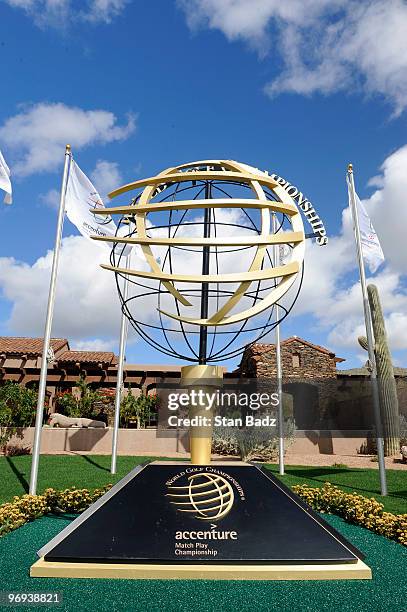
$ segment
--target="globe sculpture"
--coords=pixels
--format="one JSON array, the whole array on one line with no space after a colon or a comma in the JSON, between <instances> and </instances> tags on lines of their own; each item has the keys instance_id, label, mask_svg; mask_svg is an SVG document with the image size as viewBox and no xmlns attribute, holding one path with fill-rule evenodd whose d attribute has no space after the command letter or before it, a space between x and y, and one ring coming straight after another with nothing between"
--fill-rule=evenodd
<instances>
[{"instance_id":1,"label":"globe sculpture","mask_svg":"<svg viewBox=\"0 0 407 612\"><path fill-rule=\"evenodd\" d=\"M102 267L115 273L123 310L138 333L150 344L167 355L190 362L182 367L180 389L189 405L191 461L155 461L138 465L91 507L39 551L40 560L31 568L31 576L96 578L221 579L239 580L371 578L371 573L360 553L314 513L267 469L242 461L211 461L212 405L205 397L220 397L222 381L221 361L239 354L246 345L267 334L292 308L301 286L305 237L299 210L285 190L266 174L237 161L197 161L167 169L156 176L137 181L113 191L112 198L135 190L133 201L114 208L96 210L96 215L120 215L117 234L114 238L110 264ZM195 404L196 390L203 391L203 400ZM211 423L199 426L199 417L206 416ZM246 381L240 381L244 395Z\"/></svg>"},{"instance_id":2,"label":"globe sculpture","mask_svg":"<svg viewBox=\"0 0 407 612\"><path fill-rule=\"evenodd\" d=\"M111 255L111 264L101 266L115 273L123 310L133 326L146 342L167 355L200 365L184 366L181 371L181 382L189 386L216 386L222 376L222 369L210 365L238 355L249 344L259 340L278 324L289 312L298 296L303 270L305 238L301 215L294 201L280 185L267 174L245 164L228 160L205 160L172 167L153 177L142 179L121 187L109 194L113 198L138 190L130 204L97 210L98 215L121 215ZM191 427L190 432L192 463L205 464L211 460L211 428ZM191 408L191 416L203 417L208 410L207 406ZM120 276L132 285L130 291L121 289ZM111 241L111 237L95 236L96 240ZM293 288L291 299L285 296ZM281 315L275 316L275 305Z\"/></svg>"},{"instance_id":3,"label":"globe sculpture","mask_svg":"<svg viewBox=\"0 0 407 612\"><path fill-rule=\"evenodd\" d=\"M296 204L283 188L268 175L242 163L226 160L192 162L167 169L156 176L136 181L112 192L109 197L114 198L131 191L139 191L129 204L97 211L99 215L120 215L118 230L111 256L111 265L101 266L115 273L123 310L136 331L149 344L164 354L182 360L201 364L218 363L237 356L249 344L257 341L271 331L290 311L298 295L302 279L305 241L302 219ZM130 291L125 295L119 277L129 279ZM107 237L95 237L96 240L112 240ZM134 246L130 258L125 254ZM279 316L274 316L277 304Z\"/></svg>"}]
</instances>

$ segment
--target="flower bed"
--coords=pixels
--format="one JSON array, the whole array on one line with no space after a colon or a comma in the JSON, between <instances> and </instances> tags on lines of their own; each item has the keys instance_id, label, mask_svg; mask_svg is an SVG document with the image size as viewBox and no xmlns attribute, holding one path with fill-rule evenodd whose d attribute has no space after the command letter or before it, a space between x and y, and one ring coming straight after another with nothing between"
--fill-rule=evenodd
<instances>
[{"instance_id":1,"label":"flower bed","mask_svg":"<svg viewBox=\"0 0 407 612\"><path fill-rule=\"evenodd\" d=\"M79 513L83 511L110 489L112 485L109 484L102 488L93 490L72 488L59 491L51 488L45 490L43 494L39 495L24 495L20 497L15 496L11 502L4 503L0 507L0 537L16 529L26 523L49 513Z\"/></svg>"},{"instance_id":2,"label":"flower bed","mask_svg":"<svg viewBox=\"0 0 407 612\"><path fill-rule=\"evenodd\" d=\"M292 487L293 491L317 512L335 514L341 517L346 521L366 528L376 533L397 541L407 547L407 514L401 514L397 515L384 511L384 505L373 498L367 498L355 493L347 493L327 482L321 488L304 485L296 485Z\"/></svg>"}]
</instances>

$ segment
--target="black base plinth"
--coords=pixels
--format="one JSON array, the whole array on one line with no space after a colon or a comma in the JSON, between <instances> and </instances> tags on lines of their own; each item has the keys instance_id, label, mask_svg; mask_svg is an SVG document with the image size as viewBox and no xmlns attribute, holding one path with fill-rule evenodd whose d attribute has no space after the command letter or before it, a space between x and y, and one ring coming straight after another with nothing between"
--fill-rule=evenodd
<instances>
[{"instance_id":1,"label":"black base plinth","mask_svg":"<svg viewBox=\"0 0 407 612\"><path fill-rule=\"evenodd\" d=\"M207 467L178 462L155 462L136 468L37 553L50 566L57 563L128 564L202 565L249 564L305 565L320 564L357 564L364 556L269 472L257 466L238 462L211 463Z\"/></svg>"}]
</instances>

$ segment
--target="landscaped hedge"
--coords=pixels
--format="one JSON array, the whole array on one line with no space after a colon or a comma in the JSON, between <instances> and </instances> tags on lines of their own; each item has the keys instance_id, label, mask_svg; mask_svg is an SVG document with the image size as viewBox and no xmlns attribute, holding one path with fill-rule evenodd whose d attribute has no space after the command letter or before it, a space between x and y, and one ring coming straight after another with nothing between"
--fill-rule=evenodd
<instances>
[{"instance_id":1,"label":"landscaped hedge","mask_svg":"<svg viewBox=\"0 0 407 612\"><path fill-rule=\"evenodd\" d=\"M15 496L12 502L8 502L0 505L0 537L30 521L43 516L48 513L79 513L83 511L110 489L112 485L109 484L102 488L96 489L92 492L87 489L79 489L73 488L57 491L51 488L45 490L42 495L24 495L20 497Z\"/></svg>"},{"instance_id":2,"label":"landscaped hedge","mask_svg":"<svg viewBox=\"0 0 407 612\"><path fill-rule=\"evenodd\" d=\"M321 488L314 488L307 485L296 485L292 487L293 491L315 510L322 513L332 513L338 515L348 522L364 527L370 530L407 546L407 514L396 515L384 511L384 505L373 498L369 499L355 493L346 493L328 482Z\"/></svg>"}]
</instances>

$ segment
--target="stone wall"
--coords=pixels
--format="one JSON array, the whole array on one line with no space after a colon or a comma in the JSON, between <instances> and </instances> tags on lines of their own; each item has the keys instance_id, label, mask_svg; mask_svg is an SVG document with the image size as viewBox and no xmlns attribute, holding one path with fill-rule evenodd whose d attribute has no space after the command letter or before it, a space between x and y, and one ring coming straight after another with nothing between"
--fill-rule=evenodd
<instances>
[{"instance_id":1,"label":"stone wall","mask_svg":"<svg viewBox=\"0 0 407 612\"><path fill-rule=\"evenodd\" d=\"M353 421L363 425L362 418L358 418L358 415L364 415L366 425L373 417L373 406L370 381L367 375L361 375L357 376L337 371L337 400L338 410L347 415L347 422ZM396 374L395 379L399 405L399 411L407 420L407 376Z\"/></svg>"}]
</instances>

